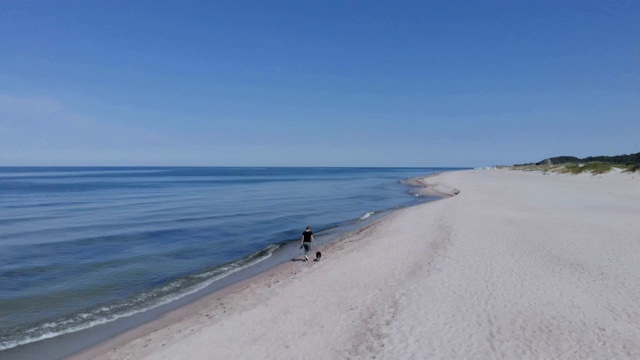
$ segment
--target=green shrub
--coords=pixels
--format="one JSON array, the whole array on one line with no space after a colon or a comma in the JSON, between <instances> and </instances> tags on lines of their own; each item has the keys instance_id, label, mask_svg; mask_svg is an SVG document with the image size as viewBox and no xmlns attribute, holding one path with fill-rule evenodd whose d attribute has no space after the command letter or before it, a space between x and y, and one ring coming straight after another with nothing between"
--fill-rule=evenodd
<instances>
[{"instance_id":1,"label":"green shrub","mask_svg":"<svg viewBox=\"0 0 640 360\"><path fill-rule=\"evenodd\" d=\"M629 164L625 166L625 168L624 172L632 173L640 170L640 164Z\"/></svg>"},{"instance_id":2,"label":"green shrub","mask_svg":"<svg viewBox=\"0 0 640 360\"><path fill-rule=\"evenodd\" d=\"M565 167L565 172L568 172L572 174L579 174L585 172L589 172L595 175L597 174L601 174L609 172L612 168L612 163L594 162L584 164L567 164Z\"/></svg>"}]
</instances>

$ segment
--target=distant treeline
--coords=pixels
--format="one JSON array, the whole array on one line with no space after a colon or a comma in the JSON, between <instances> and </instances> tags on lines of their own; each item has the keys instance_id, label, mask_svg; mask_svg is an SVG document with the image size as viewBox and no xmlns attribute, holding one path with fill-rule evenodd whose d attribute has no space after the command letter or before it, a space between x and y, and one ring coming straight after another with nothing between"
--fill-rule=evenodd
<instances>
[{"instance_id":1,"label":"distant treeline","mask_svg":"<svg viewBox=\"0 0 640 360\"><path fill-rule=\"evenodd\" d=\"M554 164L577 163L602 162L608 163L629 165L632 164L640 165L640 152L635 154L611 156L592 156L584 158L579 158L572 156L561 156L548 158L534 164L536 165ZM527 164L519 164L515 166L524 165L533 165L534 163L529 163Z\"/></svg>"}]
</instances>

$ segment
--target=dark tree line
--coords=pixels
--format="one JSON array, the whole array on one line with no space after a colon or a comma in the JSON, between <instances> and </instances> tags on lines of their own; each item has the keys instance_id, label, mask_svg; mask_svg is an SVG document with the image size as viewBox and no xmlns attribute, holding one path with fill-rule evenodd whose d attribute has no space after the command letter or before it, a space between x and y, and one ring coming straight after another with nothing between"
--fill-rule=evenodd
<instances>
[{"instance_id":1,"label":"dark tree line","mask_svg":"<svg viewBox=\"0 0 640 360\"><path fill-rule=\"evenodd\" d=\"M584 158L579 158L572 156L561 156L549 158L536 163L536 165L553 164L576 163L601 162L629 165L631 164L640 165L640 152L635 154L610 156L592 156ZM533 163L527 164L519 164L522 165L532 165Z\"/></svg>"}]
</instances>

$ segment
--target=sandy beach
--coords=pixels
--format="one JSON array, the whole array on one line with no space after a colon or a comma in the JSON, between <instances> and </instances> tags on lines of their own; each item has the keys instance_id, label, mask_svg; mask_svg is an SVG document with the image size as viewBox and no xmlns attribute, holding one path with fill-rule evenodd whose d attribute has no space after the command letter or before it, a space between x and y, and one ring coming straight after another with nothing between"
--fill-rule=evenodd
<instances>
[{"instance_id":1,"label":"sandy beach","mask_svg":"<svg viewBox=\"0 0 640 360\"><path fill-rule=\"evenodd\" d=\"M564 175L506 170L483 170L445 173L418 181L441 195L453 195L434 202L398 210L371 225L321 249L323 256L320 262L292 261L204 299L74 357L78 359L501 359L640 359L640 174Z\"/></svg>"}]
</instances>

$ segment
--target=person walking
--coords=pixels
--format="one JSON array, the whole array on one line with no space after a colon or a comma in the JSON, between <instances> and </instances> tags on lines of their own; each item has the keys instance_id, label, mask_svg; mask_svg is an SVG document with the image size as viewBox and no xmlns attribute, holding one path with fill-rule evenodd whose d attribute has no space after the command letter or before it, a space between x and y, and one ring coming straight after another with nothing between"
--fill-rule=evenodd
<instances>
[{"instance_id":1,"label":"person walking","mask_svg":"<svg viewBox=\"0 0 640 360\"><path fill-rule=\"evenodd\" d=\"M300 246L302 249L304 246L304 253L305 261L309 260L307 255L309 251L310 251L312 247L315 247L315 243L313 235L313 232L311 231L311 227L307 226L305 230L302 234Z\"/></svg>"}]
</instances>

